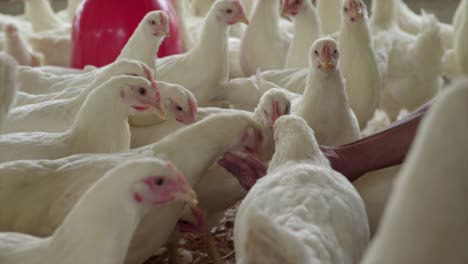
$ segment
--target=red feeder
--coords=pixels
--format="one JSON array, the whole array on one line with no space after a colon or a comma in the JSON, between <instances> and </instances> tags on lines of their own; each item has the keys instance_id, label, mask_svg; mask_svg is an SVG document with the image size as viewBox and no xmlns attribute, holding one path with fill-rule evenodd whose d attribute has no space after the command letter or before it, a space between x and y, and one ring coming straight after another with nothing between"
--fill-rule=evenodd
<instances>
[{"instance_id":1,"label":"red feeder","mask_svg":"<svg viewBox=\"0 0 468 264\"><path fill-rule=\"evenodd\" d=\"M87 65L93 65L99 67L112 63L118 56L128 40L131 36L143 17L150 11L159 10L165 11L169 17L170 36L163 41L156 56L161 57L182 53L183 51L183 43L180 35L177 14L174 8L169 0L113 0L111 4L109 0L84 0L78 9L73 21L72 38L72 50L71 67L80 69Z\"/></svg>"}]
</instances>

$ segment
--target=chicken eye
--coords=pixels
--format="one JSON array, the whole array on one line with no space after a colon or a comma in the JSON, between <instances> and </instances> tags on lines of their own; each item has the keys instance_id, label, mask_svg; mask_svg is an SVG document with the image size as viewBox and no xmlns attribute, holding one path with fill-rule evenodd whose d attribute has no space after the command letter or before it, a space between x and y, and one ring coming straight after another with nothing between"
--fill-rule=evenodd
<instances>
[{"instance_id":1,"label":"chicken eye","mask_svg":"<svg viewBox=\"0 0 468 264\"><path fill-rule=\"evenodd\" d=\"M145 88L141 87L140 89L139 87L138 93L141 95L146 95L147 92Z\"/></svg>"},{"instance_id":2,"label":"chicken eye","mask_svg":"<svg viewBox=\"0 0 468 264\"><path fill-rule=\"evenodd\" d=\"M285 109L285 113L289 113L290 105L288 104Z\"/></svg>"},{"instance_id":3,"label":"chicken eye","mask_svg":"<svg viewBox=\"0 0 468 264\"><path fill-rule=\"evenodd\" d=\"M156 178L154 182L156 185L161 186L163 185L165 181L164 180L163 178Z\"/></svg>"},{"instance_id":4,"label":"chicken eye","mask_svg":"<svg viewBox=\"0 0 468 264\"><path fill-rule=\"evenodd\" d=\"M228 9L225 11L229 14L231 14L233 12L232 9Z\"/></svg>"},{"instance_id":5,"label":"chicken eye","mask_svg":"<svg viewBox=\"0 0 468 264\"><path fill-rule=\"evenodd\" d=\"M176 108L178 111L182 111L184 109L182 107L178 106L176 106Z\"/></svg>"},{"instance_id":6,"label":"chicken eye","mask_svg":"<svg viewBox=\"0 0 468 264\"><path fill-rule=\"evenodd\" d=\"M154 25L156 24L156 21L155 20L151 20L151 24Z\"/></svg>"},{"instance_id":7,"label":"chicken eye","mask_svg":"<svg viewBox=\"0 0 468 264\"><path fill-rule=\"evenodd\" d=\"M335 49L334 52L335 55L339 52Z\"/></svg>"},{"instance_id":8,"label":"chicken eye","mask_svg":"<svg viewBox=\"0 0 468 264\"><path fill-rule=\"evenodd\" d=\"M344 12L348 12L348 8L346 7L344 7Z\"/></svg>"},{"instance_id":9,"label":"chicken eye","mask_svg":"<svg viewBox=\"0 0 468 264\"><path fill-rule=\"evenodd\" d=\"M315 55L319 55L317 50L314 51Z\"/></svg>"}]
</instances>

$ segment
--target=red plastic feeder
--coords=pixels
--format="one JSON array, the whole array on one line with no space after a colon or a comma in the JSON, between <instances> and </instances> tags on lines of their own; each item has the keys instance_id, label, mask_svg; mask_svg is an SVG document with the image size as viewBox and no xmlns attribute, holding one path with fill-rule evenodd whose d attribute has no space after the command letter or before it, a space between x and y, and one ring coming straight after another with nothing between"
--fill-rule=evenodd
<instances>
[{"instance_id":1,"label":"red plastic feeder","mask_svg":"<svg viewBox=\"0 0 468 264\"><path fill-rule=\"evenodd\" d=\"M107 0L84 0L78 9L73 21L72 38L72 50L71 67L80 69L88 65L92 65L100 67L108 64L114 62L142 19L148 12L156 10L163 10L168 14L170 22L170 36L163 41L156 56L161 57L182 53L183 51L183 43L179 31L179 26L176 11L169 0L115 0L111 1Z\"/></svg>"}]
</instances>

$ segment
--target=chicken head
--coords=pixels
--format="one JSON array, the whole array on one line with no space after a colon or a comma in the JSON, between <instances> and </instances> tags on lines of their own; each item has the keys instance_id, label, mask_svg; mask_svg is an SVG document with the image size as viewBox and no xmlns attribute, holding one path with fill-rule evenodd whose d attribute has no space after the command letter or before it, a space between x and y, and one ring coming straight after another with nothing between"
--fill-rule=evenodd
<instances>
[{"instance_id":1,"label":"chicken head","mask_svg":"<svg viewBox=\"0 0 468 264\"><path fill-rule=\"evenodd\" d=\"M241 22L247 24L249 23L242 6L239 0L222 0L217 2L211 7L216 9L216 15L219 21L221 21L226 24L231 25Z\"/></svg>"},{"instance_id":2,"label":"chicken head","mask_svg":"<svg viewBox=\"0 0 468 264\"><path fill-rule=\"evenodd\" d=\"M343 3L343 9L345 21L349 19L349 21L354 22L355 22L363 18L366 11L366 9L365 5L362 0L345 0Z\"/></svg>"},{"instance_id":3,"label":"chicken head","mask_svg":"<svg viewBox=\"0 0 468 264\"><path fill-rule=\"evenodd\" d=\"M181 172L176 169L172 164L168 162L165 167L161 166L156 172L148 172L149 175L135 183L131 189L133 200L140 204L145 204L149 206L165 204L172 201L184 201L194 207L197 203L197 196L183 176Z\"/></svg>"},{"instance_id":4,"label":"chicken head","mask_svg":"<svg viewBox=\"0 0 468 264\"><path fill-rule=\"evenodd\" d=\"M323 38L316 40L312 46L310 53L310 58L311 60L310 65L314 65L319 70L325 71L333 70L337 68L339 55L338 49L336 41L331 38Z\"/></svg>"},{"instance_id":5,"label":"chicken head","mask_svg":"<svg viewBox=\"0 0 468 264\"><path fill-rule=\"evenodd\" d=\"M144 18L145 22L146 20L147 25L144 29L148 34L157 37L164 36L168 37L170 33L169 30L169 18L167 14L163 11L152 11L147 14Z\"/></svg>"}]
</instances>

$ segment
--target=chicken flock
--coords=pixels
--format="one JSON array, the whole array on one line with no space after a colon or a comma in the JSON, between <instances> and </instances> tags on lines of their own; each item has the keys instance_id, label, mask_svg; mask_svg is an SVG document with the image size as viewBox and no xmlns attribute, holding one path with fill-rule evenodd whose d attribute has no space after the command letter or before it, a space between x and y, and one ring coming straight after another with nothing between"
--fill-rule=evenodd
<instances>
[{"instance_id":1,"label":"chicken flock","mask_svg":"<svg viewBox=\"0 0 468 264\"><path fill-rule=\"evenodd\" d=\"M468 0L461 0L450 24L442 23L430 12L415 13L401 0L373 0L370 10L362 0L171 0L177 12L186 52L161 58L155 56L161 43L169 34L169 16L161 10L147 13L115 61L103 67L70 68L71 46L71 22L81 0L69 0L66 10L54 13L48 0L23 0L25 7L23 16L0 15L0 113L0 264L119 263L140 264L166 246L172 263L183 264L176 247L183 233L199 234L208 244L207 251L213 263L223 263L211 233L229 208L239 203L232 233L237 264L303 264L468 263L468 213L462 201L467 199L468 143L464 138L468 127L468 80L464 77L468 72ZM369 173L352 183L333 167L321 146L338 147L378 132L432 100L432 106L419 128L416 139L403 165Z\"/></svg>"}]
</instances>

